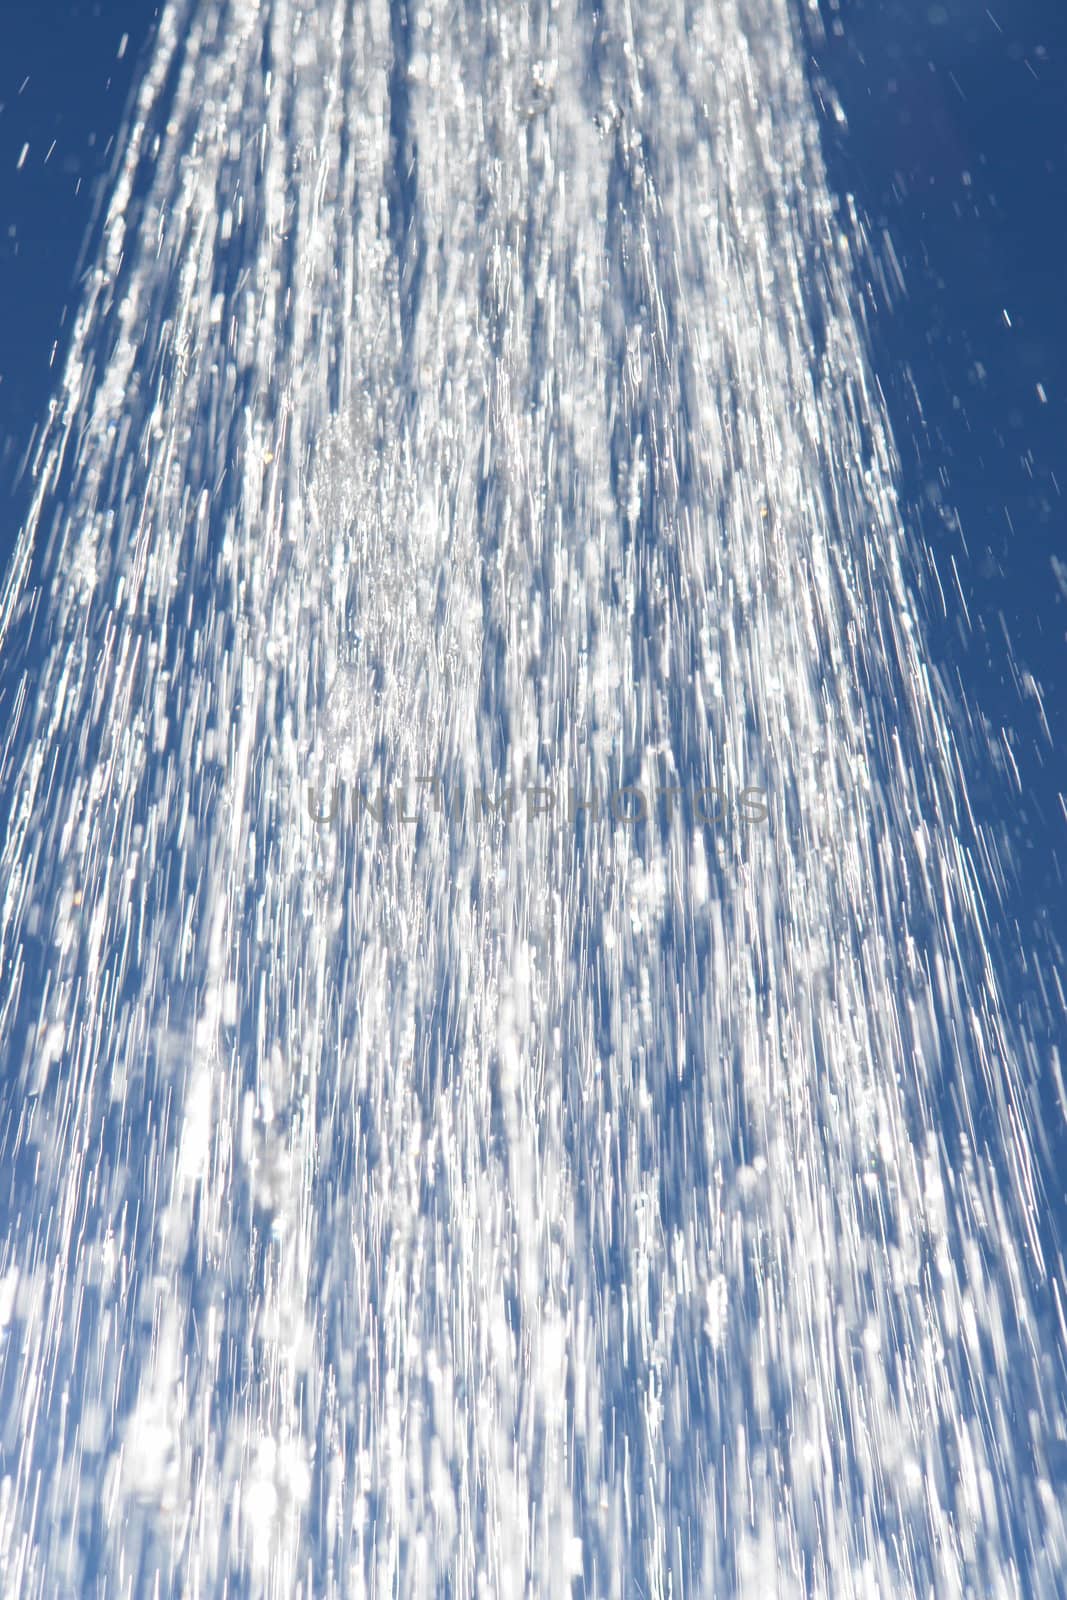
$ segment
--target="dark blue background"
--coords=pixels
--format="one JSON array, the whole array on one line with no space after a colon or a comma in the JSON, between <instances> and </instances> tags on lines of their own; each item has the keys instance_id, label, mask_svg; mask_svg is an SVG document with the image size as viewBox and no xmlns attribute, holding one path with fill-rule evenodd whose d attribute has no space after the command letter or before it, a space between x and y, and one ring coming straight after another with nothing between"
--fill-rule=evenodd
<instances>
[{"instance_id":1,"label":"dark blue background","mask_svg":"<svg viewBox=\"0 0 1067 1600\"><path fill-rule=\"evenodd\" d=\"M887 232L902 270L904 292L879 293L873 352L902 461L905 508L913 539L929 545L946 591L948 618L937 603L926 615L932 659L974 715L1005 731L1020 775L1021 794L1007 775L978 770L969 787L976 817L1009 846L1018 868L1001 922L1010 1009L1030 1004L1030 1025L1042 1054L1067 1042L1064 1017L1045 1008L1038 963L1052 992L1067 940L1067 764L1067 596L1055 578L1053 556L1067 566L1064 495L1067 483L1067 10L1056 0L939 0L820 0L824 38L811 37L811 77L825 98L824 143L834 189L854 194L874 241ZM1067 1156L1051 1083L1044 1113L1054 1145ZM1019 688L1025 672L1039 684L1052 739L1044 733L1036 702ZM1062 1212L1063 1171L1047 1175ZM846 114L847 129L830 112L834 93Z\"/></svg>"},{"instance_id":2,"label":"dark blue background","mask_svg":"<svg viewBox=\"0 0 1067 1600\"><path fill-rule=\"evenodd\" d=\"M0 559L6 564L25 505L25 495L16 490L19 462L46 409L66 353L69 322L79 302L78 261L97 207L104 197L128 96L143 69L158 6L141 0L0 0ZM130 36L122 60L117 56L123 34ZM17 163L26 143L30 149L20 170Z\"/></svg>"}]
</instances>

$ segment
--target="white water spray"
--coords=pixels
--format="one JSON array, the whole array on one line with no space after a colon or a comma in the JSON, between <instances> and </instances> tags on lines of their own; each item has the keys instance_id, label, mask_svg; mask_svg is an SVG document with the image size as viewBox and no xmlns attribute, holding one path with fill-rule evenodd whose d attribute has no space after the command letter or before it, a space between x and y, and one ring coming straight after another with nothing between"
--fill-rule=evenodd
<instances>
[{"instance_id":1,"label":"white water spray","mask_svg":"<svg viewBox=\"0 0 1067 1600\"><path fill-rule=\"evenodd\" d=\"M1063 1452L1063 1316L1043 1233L1033 1091L1040 1063L1000 999L994 925L999 865L968 816L964 734L923 654L916 564L894 498L894 455L865 351L854 255L861 231L828 195L797 28L787 0L414 4L376 0L174 0L166 5L58 400L35 459L35 504L3 596L5 834L0 887L3 1203L0 1266L0 1581L5 1595L512 1596L1053 1597L1067 1581L1056 1466ZM706 787L768 795L766 823L701 824L688 797ZM316 822L334 786L370 800L401 785L412 824L356 806ZM631 828L606 807L623 786L656 798L648 824ZM479 796L533 785L554 797L498 810Z\"/></svg>"}]
</instances>

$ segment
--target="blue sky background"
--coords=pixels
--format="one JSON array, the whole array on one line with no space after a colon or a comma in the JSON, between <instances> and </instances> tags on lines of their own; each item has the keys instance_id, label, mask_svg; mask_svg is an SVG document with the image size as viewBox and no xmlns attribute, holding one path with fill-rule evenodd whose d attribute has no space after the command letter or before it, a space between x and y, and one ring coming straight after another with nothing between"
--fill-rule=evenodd
<instances>
[{"instance_id":1,"label":"blue sky background","mask_svg":"<svg viewBox=\"0 0 1067 1600\"><path fill-rule=\"evenodd\" d=\"M104 192L124 107L143 60L158 7L143 0L5 0L0 11L0 445L0 556L6 565L25 500L14 490L18 467L35 425L41 423L65 354L68 323L79 301L77 267L94 209ZM123 35L129 35L124 55L118 58ZM58 341L54 370L50 365Z\"/></svg>"},{"instance_id":2,"label":"blue sky background","mask_svg":"<svg viewBox=\"0 0 1067 1600\"><path fill-rule=\"evenodd\" d=\"M834 188L854 193L874 239L888 231L905 285L873 321L874 355L902 462L908 524L933 552L949 603L949 618L927 617L932 660L971 709L1008 734L1023 789L979 773L970 786L975 815L1009 843L1019 866L1004 934L1010 965L1005 987L1013 1008L1040 992L1033 958L1064 968L1056 946L1067 946L1067 827L1060 795L1067 796L1067 532L1064 497L1067 485L1067 10L1056 0L941 0L842 0L833 8L822 0L828 37L813 47L812 75L840 96L848 128L824 116L824 142ZM1028 671L1040 686L1053 743L1044 734L1036 702L1020 692L1019 678ZM1067 1044L1062 1018L1045 1018L1038 1030L1041 1050ZM1067 1155L1051 1092L1045 1108L1058 1148ZM1049 1177L1064 1221L1063 1163ZM1052 558L1063 563L1064 587L1058 584ZM972 625L963 625L960 592Z\"/></svg>"},{"instance_id":3,"label":"blue sky background","mask_svg":"<svg viewBox=\"0 0 1067 1600\"><path fill-rule=\"evenodd\" d=\"M827 37L811 41L811 75L827 102L838 96L848 125L824 118L825 146L835 189L853 193L875 239L890 238L905 282L874 316L875 360L903 463L903 490L910 525L934 553L951 604L948 620L930 619L933 660L991 724L1008 729L1024 789L1021 796L979 777L972 790L977 815L1006 832L1021 863L1010 943L1017 952L1032 951L1047 933L1067 946L1067 827L1059 795L1066 792L1067 593L1056 581L1052 557L1067 565L1064 495L1067 483L1067 7L1051 0L820 0ZM106 182L130 89L143 68L158 7L143 0L5 0L0 76L0 558L6 565L27 500L18 467L47 407L79 292L79 257ZM1017 672L1031 672L1042 689L1054 746L1042 736L1037 705L1019 694ZM952 561L973 627L966 631L952 593ZM1032 993L1034 979L1018 955L1013 982Z\"/></svg>"}]
</instances>

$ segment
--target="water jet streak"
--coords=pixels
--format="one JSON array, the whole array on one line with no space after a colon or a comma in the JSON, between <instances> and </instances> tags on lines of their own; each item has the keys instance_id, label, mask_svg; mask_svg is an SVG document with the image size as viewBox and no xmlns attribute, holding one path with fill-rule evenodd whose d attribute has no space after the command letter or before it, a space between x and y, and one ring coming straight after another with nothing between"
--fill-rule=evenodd
<instances>
[{"instance_id":1,"label":"water jet streak","mask_svg":"<svg viewBox=\"0 0 1067 1600\"><path fill-rule=\"evenodd\" d=\"M0 1230L0 1564L5 1594L929 1596L1061 1594L1067 1558L1054 1481L1063 1443L1063 1327L1042 1207L1032 1048L998 986L998 871L966 803L967 726L923 656L919 572L894 496L894 456L855 305L857 231L829 197L795 22L786 0L401 7L378 0L176 0L167 6L37 475L37 498L2 600L7 815L0 908L1 1147L8 1179ZM655 796L638 827L590 807L572 829L525 807L438 805L438 792L523 794L563 773L581 794ZM414 825L324 827L306 798L343 782L367 796L423 778ZM665 795L766 794L765 825L722 828Z\"/></svg>"}]
</instances>

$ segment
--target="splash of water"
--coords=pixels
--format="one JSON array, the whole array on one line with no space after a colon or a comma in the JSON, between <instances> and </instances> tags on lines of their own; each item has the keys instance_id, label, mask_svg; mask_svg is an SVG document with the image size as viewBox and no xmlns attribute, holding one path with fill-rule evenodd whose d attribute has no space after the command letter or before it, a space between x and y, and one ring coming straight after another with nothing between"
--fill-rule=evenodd
<instances>
[{"instance_id":1,"label":"splash of water","mask_svg":"<svg viewBox=\"0 0 1067 1600\"><path fill-rule=\"evenodd\" d=\"M0 1259L0 1563L4 1593L339 1595L1055 1596L1067 1571L1061 1508L1063 1321L1049 1283L1032 1094L1037 1065L998 988L995 905L1001 869L969 815L964 764L974 741L922 653L921 580L895 498L893 448L865 351L856 254L863 232L828 193L795 20L785 0L388 6L383 0L171 0L139 102L57 404L35 460L36 496L0 611L6 654L0 1021L7 1071L0 1139L8 1181ZM341 777L365 795L426 780L416 818L313 820L307 786ZM749 785L770 796L767 825L716 831L693 819L688 792ZM623 785L657 797L644 829L568 805ZM556 797L547 816L488 808L476 793L538 783Z\"/></svg>"}]
</instances>

